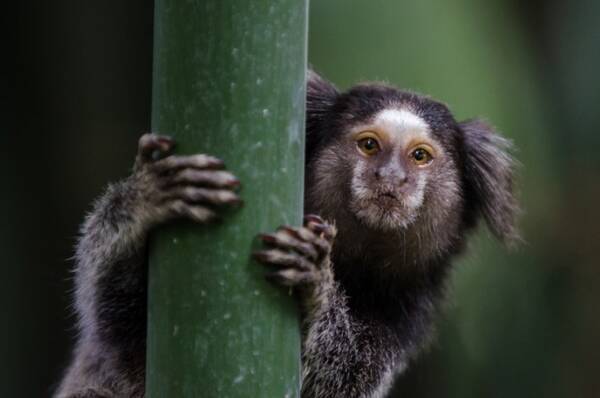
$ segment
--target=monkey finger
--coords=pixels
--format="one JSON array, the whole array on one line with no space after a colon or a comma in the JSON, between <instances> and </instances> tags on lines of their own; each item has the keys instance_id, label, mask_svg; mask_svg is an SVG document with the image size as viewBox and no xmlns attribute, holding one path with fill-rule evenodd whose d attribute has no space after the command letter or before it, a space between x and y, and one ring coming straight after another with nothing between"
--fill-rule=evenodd
<instances>
[{"instance_id":1,"label":"monkey finger","mask_svg":"<svg viewBox=\"0 0 600 398\"><path fill-rule=\"evenodd\" d=\"M305 227L320 237L324 232L326 228L327 227L323 224L314 222L315 221L309 221L305 223Z\"/></svg>"},{"instance_id":2,"label":"monkey finger","mask_svg":"<svg viewBox=\"0 0 600 398\"><path fill-rule=\"evenodd\" d=\"M166 180L166 186L181 184L189 184L219 188L227 188L232 189L240 186L240 181L230 172L218 170L201 170L186 168L179 171L173 176L169 176Z\"/></svg>"},{"instance_id":3,"label":"monkey finger","mask_svg":"<svg viewBox=\"0 0 600 398\"><path fill-rule=\"evenodd\" d=\"M331 249L331 245L330 242L320 237L311 242L316 249L319 254L319 258L322 258L330 253Z\"/></svg>"},{"instance_id":4,"label":"monkey finger","mask_svg":"<svg viewBox=\"0 0 600 398\"><path fill-rule=\"evenodd\" d=\"M154 169L159 173L164 174L173 173L184 168L207 169L220 169L224 168L224 163L222 160L212 156L203 154L195 154L197 155L183 156L169 156L163 159L159 160L153 164Z\"/></svg>"},{"instance_id":5,"label":"monkey finger","mask_svg":"<svg viewBox=\"0 0 600 398\"><path fill-rule=\"evenodd\" d=\"M336 234L336 228L330 224L321 217L317 215L313 214L308 214L304 216L304 226L311 230L317 234L322 236L327 239L332 239Z\"/></svg>"},{"instance_id":6,"label":"monkey finger","mask_svg":"<svg viewBox=\"0 0 600 398\"><path fill-rule=\"evenodd\" d=\"M216 213L209 209L205 207L201 206L197 206L191 205L181 200L171 202L169 209L174 216L179 217L188 218L194 221L201 223L207 223L217 221L219 219Z\"/></svg>"},{"instance_id":7,"label":"monkey finger","mask_svg":"<svg viewBox=\"0 0 600 398\"><path fill-rule=\"evenodd\" d=\"M266 279L271 282L280 285L292 287L293 286L300 285L308 283L314 279L312 272L301 271L291 268L284 269L267 273L265 276Z\"/></svg>"},{"instance_id":8,"label":"monkey finger","mask_svg":"<svg viewBox=\"0 0 600 398\"><path fill-rule=\"evenodd\" d=\"M138 151L139 159L144 162L153 160L153 157L157 156L156 153L161 157L167 155L171 151L175 144L175 141L170 137L149 133L141 136L138 142Z\"/></svg>"},{"instance_id":9,"label":"monkey finger","mask_svg":"<svg viewBox=\"0 0 600 398\"><path fill-rule=\"evenodd\" d=\"M323 232L325 240L326 238L329 242L333 240L337 234L337 229L334 225L327 223L326 222Z\"/></svg>"},{"instance_id":10,"label":"monkey finger","mask_svg":"<svg viewBox=\"0 0 600 398\"><path fill-rule=\"evenodd\" d=\"M278 231L284 231L291 235L297 239L306 242L311 242L318 237L317 235L307 228L303 227L296 228L284 225L278 228Z\"/></svg>"},{"instance_id":11,"label":"monkey finger","mask_svg":"<svg viewBox=\"0 0 600 398\"><path fill-rule=\"evenodd\" d=\"M294 237L313 246L319 254L319 258L329 253L331 249L331 245L329 241L321 237L311 230L305 227L296 228L292 228L287 226L281 226L280 229L290 234Z\"/></svg>"},{"instance_id":12,"label":"monkey finger","mask_svg":"<svg viewBox=\"0 0 600 398\"><path fill-rule=\"evenodd\" d=\"M199 204L207 204L216 206L229 205L242 205L243 202L236 193L229 190L208 189L191 186L186 186L182 187L174 188L173 192L168 194L167 197L173 197L186 201L184 202Z\"/></svg>"},{"instance_id":13,"label":"monkey finger","mask_svg":"<svg viewBox=\"0 0 600 398\"><path fill-rule=\"evenodd\" d=\"M315 267L304 258L298 255L288 253L275 249L271 249L269 250L263 250L254 252L252 256L254 259L266 265L288 268L294 268L303 271L308 271Z\"/></svg>"},{"instance_id":14,"label":"monkey finger","mask_svg":"<svg viewBox=\"0 0 600 398\"><path fill-rule=\"evenodd\" d=\"M307 228L320 237L330 241L334 238L337 232L336 228L332 225L326 222L319 223L311 219L307 223L306 221L305 227Z\"/></svg>"},{"instance_id":15,"label":"monkey finger","mask_svg":"<svg viewBox=\"0 0 600 398\"><path fill-rule=\"evenodd\" d=\"M284 250L293 251L310 259L315 260L318 258L318 254L314 247L311 245L296 239L284 231L279 231L273 234L261 234L260 237L266 244L272 247L276 247Z\"/></svg>"},{"instance_id":16,"label":"monkey finger","mask_svg":"<svg viewBox=\"0 0 600 398\"><path fill-rule=\"evenodd\" d=\"M325 224L325 222L319 215L313 214L306 214L303 219L305 225L311 222L318 224Z\"/></svg>"},{"instance_id":17,"label":"monkey finger","mask_svg":"<svg viewBox=\"0 0 600 398\"><path fill-rule=\"evenodd\" d=\"M319 258L321 258L330 252L331 248L330 242L316 234L309 229L304 227L298 228L294 228L286 226L283 226L278 229L288 233L297 239L307 243L313 246L319 254Z\"/></svg>"}]
</instances>

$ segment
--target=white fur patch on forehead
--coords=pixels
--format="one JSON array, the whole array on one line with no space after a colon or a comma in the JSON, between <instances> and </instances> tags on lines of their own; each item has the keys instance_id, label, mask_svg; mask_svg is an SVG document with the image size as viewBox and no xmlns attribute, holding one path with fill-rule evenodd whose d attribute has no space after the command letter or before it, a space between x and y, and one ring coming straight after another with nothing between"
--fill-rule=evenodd
<instances>
[{"instance_id":1,"label":"white fur patch on forehead","mask_svg":"<svg viewBox=\"0 0 600 398\"><path fill-rule=\"evenodd\" d=\"M386 109L376 114L373 120L376 125L383 125L391 127L394 130L413 131L417 131L421 130L428 131L428 124L421 117L406 109Z\"/></svg>"},{"instance_id":2,"label":"white fur patch on forehead","mask_svg":"<svg viewBox=\"0 0 600 398\"><path fill-rule=\"evenodd\" d=\"M362 130L371 128L386 135L387 140L398 145L398 148L404 148L412 142L417 141L431 141L430 129L428 123L422 118L406 108L389 108L381 111L376 114L368 125L358 127Z\"/></svg>"}]
</instances>

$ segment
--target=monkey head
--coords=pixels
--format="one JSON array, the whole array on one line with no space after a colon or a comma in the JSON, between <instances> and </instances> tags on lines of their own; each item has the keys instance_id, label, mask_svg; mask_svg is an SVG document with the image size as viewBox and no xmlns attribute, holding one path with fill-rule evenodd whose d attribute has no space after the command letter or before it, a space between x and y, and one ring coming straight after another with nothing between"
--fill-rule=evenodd
<instances>
[{"instance_id":1,"label":"monkey head","mask_svg":"<svg viewBox=\"0 0 600 398\"><path fill-rule=\"evenodd\" d=\"M337 223L342 235L345 227L382 234L401 235L410 242L414 240L428 256L443 255L460 245L465 231L474 226L483 217L493 233L502 240L508 241L515 238L514 218L517 207L513 195L513 162L509 154L509 143L481 121L475 120L458 123L444 104L423 96L381 84L360 84L343 93L313 72L309 72L307 103L307 210L317 212Z\"/></svg>"}]
</instances>

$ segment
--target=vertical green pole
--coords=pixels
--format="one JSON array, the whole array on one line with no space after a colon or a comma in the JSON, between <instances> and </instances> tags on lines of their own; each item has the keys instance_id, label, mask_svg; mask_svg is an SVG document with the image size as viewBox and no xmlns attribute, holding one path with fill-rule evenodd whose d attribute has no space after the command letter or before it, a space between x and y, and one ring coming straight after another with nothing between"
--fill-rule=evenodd
<instances>
[{"instance_id":1,"label":"vertical green pole","mask_svg":"<svg viewBox=\"0 0 600 398\"><path fill-rule=\"evenodd\" d=\"M148 344L146 389L148 397L297 397L299 393L300 342L297 313L292 296L264 281L264 270L249 259L254 237L258 232L271 230L283 223L297 224L301 222L302 209L307 13L307 0L267 0L247 1L211 0L156 0L155 5L155 32L152 121L153 132L175 136L179 154L206 153L220 157L242 182L243 208L225 215L221 224L204 226L182 223L166 227L153 236L150 250Z\"/></svg>"}]
</instances>

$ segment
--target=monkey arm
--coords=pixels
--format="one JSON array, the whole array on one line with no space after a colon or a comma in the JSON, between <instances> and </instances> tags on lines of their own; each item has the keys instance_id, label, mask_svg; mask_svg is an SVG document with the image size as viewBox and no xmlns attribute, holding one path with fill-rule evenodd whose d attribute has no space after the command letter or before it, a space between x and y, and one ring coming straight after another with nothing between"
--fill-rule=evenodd
<instances>
[{"instance_id":1,"label":"monkey arm","mask_svg":"<svg viewBox=\"0 0 600 398\"><path fill-rule=\"evenodd\" d=\"M139 147L133 174L121 182L111 185L95 204L94 209L85 221L76 252L76 304L80 319L81 331L84 337L89 332L105 341L120 343L122 339L134 334L136 343L145 335L146 257L145 249L148 232L155 226L176 218L187 218L200 223L205 223L215 218L214 208L228 204L238 203L239 199L233 190L239 183L233 175L223 170L223 163L218 159L205 155L179 156L168 156L174 144L169 137L146 134L140 138Z\"/></svg>"},{"instance_id":2,"label":"monkey arm","mask_svg":"<svg viewBox=\"0 0 600 398\"><path fill-rule=\"evenodd\" d=\"M215 209L241 201L234 191L239 182L232 174L223 170L223 161L207 155L176 156L169 155L174 143L169 137L146 134L140 138L139 147L133 174L122 181L111 185L97 201L82 227L75 255L75 306L79 319L79 334L72 362L57 392L56 397L100 396L105 397L140 397L144 396L147 268L146 242L149 231L156 226L176 218L186 218L199 223L207 223L216 217Z\"/></svg>"},{"instance_id":3,"label":"monkey arm","mask_svg":"<svg viewBox=\"0 0 600 398\"><path fill-rule=\"evenodd\" d=\"M388 390L395 374L400 370L402 364L398 357L394 335L384 326L375 324L372 320L360 320L348 306L346 297L340 285L334 282L325 282L320 293L313 300L304 320L303 373L302 397L334 397L363 398L380 397Z\"/></svg>"},{"instance_id":4,"label":"monkey arm","mask_svg":"<svg viewBox=\"0 0 600 398\"><path fill-rule=\"evenodd\" d=\"M111 185L97 201L82 227L75 255L75 306L78 317L78 338L72 360L55 398L87 396L94 397L115 397L124 392L133 397L141 397L143 390L143 369L145 340L146 300L145 242L150 224L144 219L139 217L139 194L133 176Z\"/></svg>"},{"instance_id":5,"label":"monkey arm","mask_svg":"<svg viewBox=\"0 0 600 398\"><path fill-rule=\"evenodd\" d=\"M80 329L84 338L88 333L95 335L88 337L100 338L107 333L111 333L119 319L110 315L116 315L123 309L123 319L142 314L132 314L128 311L145 305L145 243L151 223L141 214L139 193L134 178L131 177L109 187L105 193L96 202L94 208L83 225L75 256L76 260L75 279L76 284L75 299L76 308L80 317ZM131 319L132 327L140 319ZM130 332L141 330L139 325ZM122 331L129 333L126 328L118 327Z\"/></svg>"},{"instance_id":6,"label":"monkey arm","mask_svg":"<svg viewBox=\"0 0 600 398\"><path fill-rule=\"evenodd\" d=\"M299 228L282 227L274 233L260 235L268 248L255 253L256 260L275 268L268 275L269 279L285 286L292 286L297 289L303 312L303 344L302 357L303 369L302 398L372 398L382 396L387 390L401 363L396 335L387 326L373 319L370 314L360 317L350 308L343 288L334 279L330 255L336 229L317 216L307 215L304 220L304 226Z\"/></svg>"}]
</instances>

